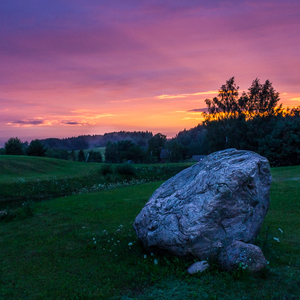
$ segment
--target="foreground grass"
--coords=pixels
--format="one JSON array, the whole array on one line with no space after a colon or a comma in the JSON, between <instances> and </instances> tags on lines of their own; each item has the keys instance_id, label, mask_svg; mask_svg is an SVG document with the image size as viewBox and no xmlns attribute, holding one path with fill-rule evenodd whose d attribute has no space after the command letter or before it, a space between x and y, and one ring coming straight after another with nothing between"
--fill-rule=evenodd
<instances>
[{"instance_id":1,"label":"foreground grass","mask_svg":"<svg viewBox=\"0 0 300 300\"><path fill-rule=\"evenodd\" d=\"M229 274L220 270L215 266L202 274L188 276L185 269L192 263L170 257L156 256L146 252L136 238L132 226L135 217L161 182L152 183L89 194L69 196L35 204L34 215L25 219L0 224L0 299L216 299L299 299L300 291L300 246L299 242L300 220L299 167L273 169L273 182L271 190L271 207L263 225L257 243L262 247L269 264L267 270L255 276L250 275L240 270Z\"/></svg>"}]
</instances>

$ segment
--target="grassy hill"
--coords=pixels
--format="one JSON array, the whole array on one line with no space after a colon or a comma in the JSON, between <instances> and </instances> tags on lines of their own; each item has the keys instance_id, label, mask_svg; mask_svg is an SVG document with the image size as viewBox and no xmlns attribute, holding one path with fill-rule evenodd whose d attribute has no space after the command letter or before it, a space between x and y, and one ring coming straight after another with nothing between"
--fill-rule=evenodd
<instances>
[{"instance_id":1,"label":"grassy hill","mask_svg":"<svg viewBox=\"0 0 300 300\"><path fill-rule=\"evenodd\" d=\"M162 182L156 182L87 194L79 194L37 203L33 207L33 217L23 207L19 218L8 223L0 222L0 299L161 299L299 299L300 291L300 175L300 167L285 167L272 169L273 180L270 193L271 205L256 243L261 246L269 264L267 270L254 276L241 269L231 273L224 272L214 265L206 272L192 276L187 275L186 269L192 262L166 256L152 255L144 250L142 244L138 241L132 228L133 221L150 196Z\"/></svg>"},{"instance_id":2,"label":"grassy hill","mask_svg":"<svg viewBox=\"0 0 300 300\"><path fill-rule=\"evenodd\" d=\"M109 166L105 164L68 161L50 158L33 157L25 156L15 156L1 155L0 160L0 208L22 205L23 202L32 200L36 201L41 200L78 193L85 193L122 185L135 184L141 181L147 182L167 179L174 175L183 169L191 165L190 163L155 165L113 165ZM102 170L106 168L105 172Z\"/></svg>"},{"instance_id":3,"label":"grassy hill","mask_svg":"<svg viewBox=\"0 0 300 300\"><path fill-rule=\"evenodd\" d=\"M90 163L86 164L82 163L50 158L42 157L24 156L4 155L0 155L0 182L5 182L15 180L22 178L29 180L37 179L43 179L48 178L55 177L59 178L69 176L81 176L88 173L99 169L99 164Z\"/></svg>"}]
</instances>

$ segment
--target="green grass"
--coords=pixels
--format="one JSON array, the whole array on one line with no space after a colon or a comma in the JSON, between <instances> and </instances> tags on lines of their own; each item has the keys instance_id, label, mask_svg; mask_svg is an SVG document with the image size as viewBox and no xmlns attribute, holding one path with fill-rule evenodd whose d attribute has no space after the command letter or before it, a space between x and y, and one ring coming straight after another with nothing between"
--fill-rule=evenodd
<instances>
[{"instance_id":1,"label":"green grass","mask_svg":"<svg viewBox=\"0 0 300 300\"><path fill-rule=\"evenodd\" d=\"M78 177L83 176L101 169L101 164L97 163L91 163L77 162L58 159L42 157L24 156L4 155L0 155L0 182L5 182L16 181L21 179L32 180L40 180L52 178ZM177 167L182 168L190 166L194 163L169 163L165 164L153 164L149 165L143 164L133 165L135 168L173 168Z\"/></svg>"},{"instance_id":2,"label":"green grass","mask_svg":"<svg viewBox=\"0 0 300 300\"><path fill-rule=\"evenodd\" d=\"M6 182L20 180L21 178L27 180L46 179L55 177L58 178L62 178L68 176L83 176L90 172L92 172L99 169L99 164L93 163L88 163L88 164L76 162L57 159L42 157L23 156L5 155L0 155L0 182Z\"/></svg>"},{"instance_id":3,"label":"green grass","mask_svg":"<svg viewBox=\"0 0 300 300\"><path fill-rule=\"evenodd\" d=\"M180 164L134 165L127 165L127 170L129 166L135 171L130 174L126 174L120 171L123 166L116 164L111 166L113 173L104 175L102 171L104 164L67 161L58 159L37 157L15 156L10 156L2 155L0 158L0 208L15 207L21 204L25 201L36 201L78 193L85 193L124 185L135 184L142 181L147 182L165 180L169 178L190 165L190 163Z\"/></svg>"},{"instance_id":4,"label":"green grass","mask_svg":"<svg viewBox=\"0 0 300 300\"><path fill-rule=\"evenodd\" d=\"M187 275L186 269L192 262L171 257L148 254L136 238L132 225L136 216L154 191L163 182L157 182L94 193L69 196L35 204L33 216L0 224L0 299L175 299L299 299L300 291L300 195L299 191L300 181L297 177L300 172L300 167L272 168L273 180L271 191L271 206L263 225L257 243L263 247L263 251L269 263L267 270L255 276L239 271L231 273L222 272L217 266L213 266L206 272L192 276ZM272 238L279 238L280 243ZM155 258L159 264L154 264Z\"/></svg>"}]
</instances>

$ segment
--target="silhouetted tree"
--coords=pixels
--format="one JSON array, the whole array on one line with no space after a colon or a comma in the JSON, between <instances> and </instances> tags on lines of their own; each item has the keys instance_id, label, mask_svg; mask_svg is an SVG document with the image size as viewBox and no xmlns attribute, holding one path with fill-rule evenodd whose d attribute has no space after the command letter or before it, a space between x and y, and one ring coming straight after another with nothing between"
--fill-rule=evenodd
<instances>
[{"instance_id":1,"label":"silhouetted tree","mask_svg":"<svg viewBox=\"0 0 300 300\"><path fill-rule=\"evenodd\" d=\"M239 100L238 104L239 108L239 112L243 112L249 114L250 117L257 115L267 115L274 114L278 103L280 99L279 97L279 93L275 91L270 81L266 80L262 85L257 77L252 83L251 87L249 88L247 93L243 92L243 93Z\"/></svg>"},{"instance_id":2,"label":"silhouetted tree","mask_svg":"<svg viewBox=\"0 0 300 300\"><path fill-rule=\"evenodd\" d=\"M272 166L277 166L300 165L300 119L290 115L283 117L279 115L273 118L271 122L272 124L269 129L267 135L262 138L258 141L258 152L262 155L268 158Z\"/></svg>"},{"instance_id":3,"label":"silhouetted tree","mask_svg":"<svg viewBox=\"0 0 300 300\"><path fill-rule=\"evenodd\" d=\"M223 118L226 117L226 118L235 114L238 110L238 101L239 91L238 93L239 87L235 84L234 80L234 76L227 81L226 80L226 84L221 86L218 96L213 98L214 99L206 99L205 101L207 105L208 109L208 113L211 115L220 114Z\"/></svg>"},{"instance_id":4,"label":"silhouetted tree","mask_svg":"<svg viewBox=\"0 0 300 300\"><path fill-rule=\"evenodd\" d=\"M159 133L155 135L148 141L148 152L153 156L157 158L157 160L159 160L161 151L165 146L167 139L166 140L166 135L164 135L160 133Z\"/></svg>"},{"instance_id":5,"label":"silhouetted tree","mask_svg":"<svg viewBox=\"0 0 300 300\"><path fill-rule=\"evenodd\" d=\"M82 149L81 149L78 154L78 161L81 162L85 161L86 159L85 155Z\"/></svg>"},{"instance_id":6,"label":"silhouetted tree","mask_svg":"<svg viewBox=\"0 0 300 300\"><path fill-rule=\"evenodd\" d=\"M70 154L70 159L73 161L77 160L76 159L75 152L73 148Z\"/></svg>"},{"instance_id":7,"label":"silhouetted tree","mask_svg":"<svg viewBox=\"0 0 300 300\"><path fill-rule=\"evenodd\" d=\"M90 162L95 162L99 163L103 162L101 153L99 152L93 151L89 151L88 156L88 157L87 161Z\"/></svg>"},{"instance_id":8,"label":"silhouetted tree","mask_svg":"<svg viewBox=\"0 0 300 300\"><path fill-rule=\"evenodd\" d=\"M30 156L45 156L46 150L48 149L45 149L43 144L37 139L34 140L33 139L26 150L27 155Z\"/></svg>"},{"instance_id":9,"label":"silhouetted tree","mask_svg":"<svg viewBox=\"0 0 300 300\"><path fill-rule=\"evenodd\" d=\"M167 142L168 158L170 162L176 162L183 161L187 155L188 149L186 146L184 146L179 142L175 139L173 139L168 142Z\"/></svg>"},{"instance_id":10,"label":"silhouetted tree","mask_svg":"<svg viewBox=\"0 0 300 300\"><path fill-rule=\"evenodd\" d=\"M124 141L119 141L114 143L108 142L106 147L105 154L105 160L106 162L115 163L119 163L128 161L132 161L136 163L141 162L145 162L147 159L147 155L145 150L144 150L139 146L128 140L122 140Z\"/></svg>"},{"instance_id":11,"label":"silhouetted tree","mask_svg":"<svg viewBox=\"0 0 300 300\"><path fill-rule=\"evenodd\" d=\"M23 155L24 153L22 143L20 139L16 137L17 138L11 138L6 142L4 147L5 151L5 154L12 155Z\"/></svg>"},{"instance_id":12,"label":"silhouetted tree","mask_svg":"<svg viewBox=\"0 0 300 300\"><path fill-rule=\"evenodd\" d=\"M108 142L105 149L105 162L114 163L120 162L119 161L118 150L117 143Z\"/></svg>"}]
</instances>

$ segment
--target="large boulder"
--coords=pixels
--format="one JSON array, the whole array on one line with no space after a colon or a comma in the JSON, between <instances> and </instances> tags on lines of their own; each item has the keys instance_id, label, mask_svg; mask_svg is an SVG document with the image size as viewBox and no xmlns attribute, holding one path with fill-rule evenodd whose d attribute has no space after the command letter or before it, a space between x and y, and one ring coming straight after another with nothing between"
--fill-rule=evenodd
<instances>
[{"instance_id":1,"label":"large boulder","mask_svg":"<svg viewBox=\"0 0 300 300\"><path fill-rule=\"evenodd\" d=\"M270 167L267 159L253 152L233 149L229 149L222 151L216 152L203 158L200 162L184 170L161 185L153 194L134 222L134 228L138 238L142 241L145 248L152 252L167 252L180 257L189 256L200 260L213 259L218 260L227 270L235 264L226 263L226 251L237 241L245 243L253 243L259 232L270 203L269 192L271 181Z\"/></svg>"}]
</instances>

